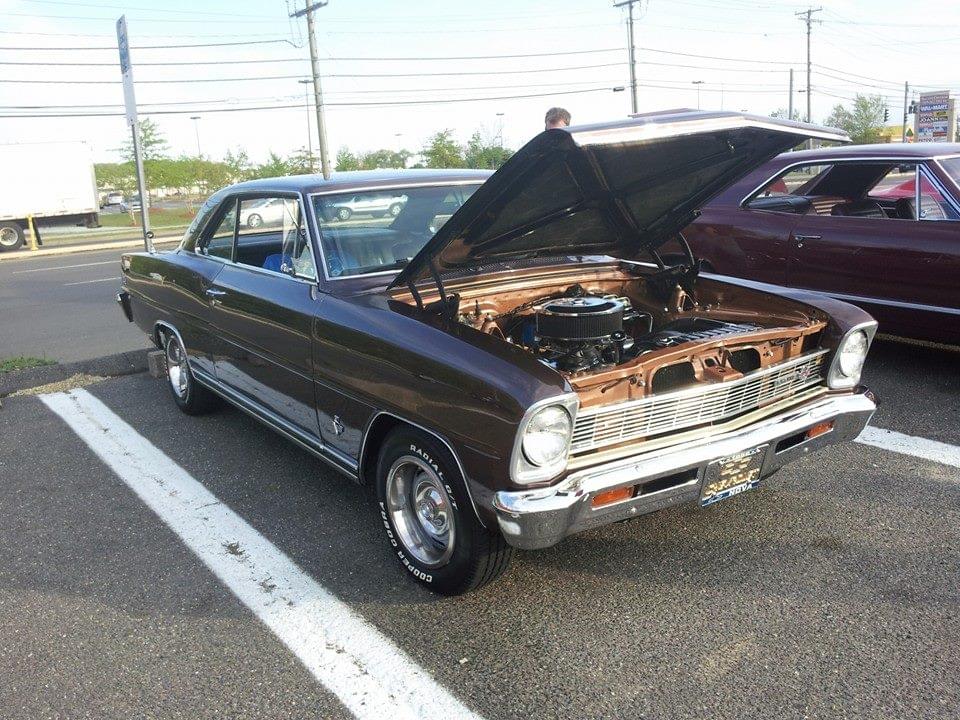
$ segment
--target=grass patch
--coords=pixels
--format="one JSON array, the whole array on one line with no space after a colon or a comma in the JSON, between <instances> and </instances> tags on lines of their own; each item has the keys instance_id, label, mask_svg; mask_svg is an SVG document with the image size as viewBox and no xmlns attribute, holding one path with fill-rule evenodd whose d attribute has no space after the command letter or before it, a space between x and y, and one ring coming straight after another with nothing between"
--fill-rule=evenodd
<instances>
[{"instance_id":1,"label":"grass patch","mask_svg":"<svg viewBox=\"0 0 960 720\"><path fill-rule=\"evenodd\" d=\"M22 356L14 357L0 360L0 373L42 366L55 365L56 361L46 358L41 358Z\"/></svg>"},{"instance_id":2,"label":"grass patch","mask_svg":"<svg viewBox=\"0 0 960 720\"><path fill-rule=\"evenodd\" d=\"M150 217L151 225L159 226L164 225L179 225L185 227L190 223L196 213L196 209L184 207L175 209L150 209ZM139 227L140 219L140 213L120 213L100 214L100 222L103 227L109 227L124 228Z\"/></svg>"}]
</instances>

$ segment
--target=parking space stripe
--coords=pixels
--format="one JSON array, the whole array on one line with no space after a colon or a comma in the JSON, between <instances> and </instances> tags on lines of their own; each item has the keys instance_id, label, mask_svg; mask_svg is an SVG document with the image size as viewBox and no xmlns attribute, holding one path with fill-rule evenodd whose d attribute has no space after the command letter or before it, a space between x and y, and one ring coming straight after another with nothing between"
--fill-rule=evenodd
<instances>
[{"instance_id":1,"label":"parking space stripe","mask_svg":"<svg viewBox=\"0 0 960 720\"><path fill-rule=\"evenodd\" d=\"M857 439L857 442L887 450L955 467L960 468L960 446L908 435L894 431L868 426Z\"/></svg>"},{"instance_id":2,"label":"parking space stripe","mask_svg":"<svg viewBox=\"0 0 960 720\"><path fill-rule=\"evenodd\" d=\"M88 284L95 283L110 282L114 282L119 283L120 281L119 275L115 277L107 278L74 282L68 283L64 283L64 286L72 286Z\"/></svg>"},{"instance_id":3,"label":"parking space stripe","mask_svg":"<svg viewBox=\"0 0 960 720\"><path fill-rule=\"evenodd\" d=\"M200 483L91 394L81 389L39 396L143 502L167 524L207 567L293 652L304 665L356 718L450 718L479 719L420 667L396 645L329 592Z\"/></svg>"}]
</instances>

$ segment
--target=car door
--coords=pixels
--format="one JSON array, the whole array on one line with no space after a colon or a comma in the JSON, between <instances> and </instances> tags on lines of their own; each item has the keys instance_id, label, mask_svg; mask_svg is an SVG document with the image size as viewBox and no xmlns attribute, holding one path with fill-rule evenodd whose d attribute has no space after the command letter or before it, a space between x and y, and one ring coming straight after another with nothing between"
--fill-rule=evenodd
<instances>
[{"instance_id":1,"label":"car door","mask_svg":"<svg viewBox=\"0 0 960 720\"><path fill-rule=\"evenodd\" d=\"M786 285L789 254L789 241L794 227L808 206L806 198L791 194L805 182L807 169L792 169L770 176L772 169L766 168L745 178L705 207L696 221L683 231L696 256L702 259L707 269L718 273L781 285Z\"/></svg>"},{"instance_id":2,"label":"car door","mask_svg":"<svg viewBox=\"0 0 960 720\"><path fill-rule=\"evenodd\" d=\"M901 334L926 337L925 325L934 330L946 317L944 310L956 286L960 229L955 213L939 194L930 193L930 173L915 163L898 163L891 168L866 196L834 205L829 214L808 214L794 227L789 270L789 286L818 290L863 306L880 320L882 329ZM905 186L915 187L914 199L902 197L900 190Z\"/></svg>"},{"instance_id":3,"label":"car door","mask_svg":"<svg viewBox=\"0 0 960 720\"><path fill-rule=\"evenodd\" d=\"M277 193L270 198L281 202L285 210L278 223L237 228L230 258L210 288L213 323L225 346L215 363L216 377L221 386L244 402L295 429L298 434L319 437L315 403L312 340L313 323L321 297L317 288L316 267L299 196L289 193ZM249 205L265 198L261 195L239 197L239 212L242 216Z\"/></svg>"}]
</instances>

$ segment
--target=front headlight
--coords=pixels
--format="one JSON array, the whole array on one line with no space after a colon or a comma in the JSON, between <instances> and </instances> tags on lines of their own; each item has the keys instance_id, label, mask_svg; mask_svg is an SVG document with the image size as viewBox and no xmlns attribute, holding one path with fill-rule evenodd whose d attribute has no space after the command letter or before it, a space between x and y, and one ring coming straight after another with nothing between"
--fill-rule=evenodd
<instances>
[{"instance_id":1,"label":"front headlight","mask_svg":"<svg viewBox=\"0 0 960 720\"><path fill-rule=\"evenodd\" d=\"M848 333L841 342L837 349L828 378L828 385L832 388L848 388L858 385L872 336L876 329L876 324L866 327L855 329Z\"/></svg>"},{"instance_id":2,"label":"front headlight","mask_svg":"<svg viewBox=\"0 0 960 720\"><path fill-rule=\"evenodd\" d=\"M579 398L574 392L544 400L529 407L519 423L511 456L510 477L515 484L523 485L551 480L561 474L566 467L573 430L574 421L579 407Z\"/></svg>"},{"instance_id":3,"label":"front headlight","mask_svg":"<svg viewBox=\"0 0 960 720\"><path fill-rule=\"evenodd\" d=\"M537 467L549 466L564 458L568 449L572 428L572 421L567 411L562 407L553 405L542 409L531 418L524 431L522 439L522 452L527 461Z\"/></svg>"}]
</instances>

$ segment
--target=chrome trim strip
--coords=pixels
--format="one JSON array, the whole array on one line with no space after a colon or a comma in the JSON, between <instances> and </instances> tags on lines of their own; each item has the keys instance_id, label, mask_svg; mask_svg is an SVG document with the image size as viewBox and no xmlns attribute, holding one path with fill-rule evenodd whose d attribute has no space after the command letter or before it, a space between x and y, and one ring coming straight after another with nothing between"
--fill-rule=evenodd
<instances>
[{"instance_id":1,"label":"chrome trim strip","mask_svg":"<svg viewBox=\"0 0 960 720\"><path fill-rule=\"evenodd\" d=\"M823 383L823 357L830 351L823 349L749 373L735 380L698 386L611 405L600 405L582 410L576 420L571 441L570 454L577 455L602 447L723 420L797 394L806 388ZM809 372L796 382L788 374L787 381L781 385L778 378L786 372L804 365Z\"/></svg>"},{"instance_id":2,"label":"chrome trim strip","mask_svg":"<svg viewBox=\"0 0 960 720\"><path fill-rule=\"evenodd\" d=\"M363 477L362 471L365 465L365 455L367 448L367 442L370 430L379 416L383 415L394 418L406 424L416 428L434 437L445 446L454 459L465 485L469 499L475 515L481 524L486 527L485 523L477 508L470 486L470 481L457 454L451 444L443 437L437 433L415 422L389 411L377 411L368 422L361 441L357 464L357 478L362 483Z\"/></svg>"},{"instance_id":3,"label":"chrome trim strip","mask_svg":"<svg viewBox=\"0 0 960 720\"><path fill-rule=\"evenodd\" d=\"M928 312L934 312L960 316L960 308L954 308L902 301L851 295L842 293L830 292L809 288L802 288L802 289L832 298L855 303L859 302L884 306Z\"/></svg>"},{"instance_id":4,"label":"chrome trim strip","mask_svg":"<svg viewBox=\"0 0 960 720\"><path fill-rule=\"evenodd\" d=\"M354 480L359 480L355 462L352 458L347 458L341 453L324 445L320 439L310 436L260 405L223 385L205 372L191 368L192 373L197 381L255 419L261 422Z\"/></svg>"}]
</instances>

